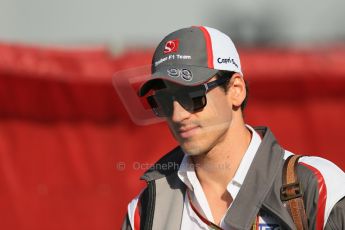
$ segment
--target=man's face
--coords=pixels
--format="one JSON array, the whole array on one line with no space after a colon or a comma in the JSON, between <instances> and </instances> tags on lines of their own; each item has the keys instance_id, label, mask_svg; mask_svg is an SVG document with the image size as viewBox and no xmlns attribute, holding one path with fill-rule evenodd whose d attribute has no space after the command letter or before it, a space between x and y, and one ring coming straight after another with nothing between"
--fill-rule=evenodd
<instances>
[{"instance_id":1,"label":"man's face","mask_svg":"<svg viewBox=\"0 0 345 230\"><path fill-rule=\"evenodd\" d=\"M218 143L222 141L230 126L232 121L232 106L231 101L223 88L217 87L206 93L207 102L206 106L201 110L193 113L187 111L176 101L173 102L173 106L174 110L172 115L166 118L169 127L174 137L179 143L183 150L190 155L198 155L206 153ZM213 77L210 81L216 80Z\"/></svg>"}]
</instances>

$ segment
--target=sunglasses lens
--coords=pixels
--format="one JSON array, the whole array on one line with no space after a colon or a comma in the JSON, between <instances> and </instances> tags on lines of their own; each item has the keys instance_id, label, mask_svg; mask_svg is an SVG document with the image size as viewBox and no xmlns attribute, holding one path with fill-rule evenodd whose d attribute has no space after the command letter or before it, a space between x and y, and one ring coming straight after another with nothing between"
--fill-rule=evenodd
<instances>
[{"instance_id":1,"label":"sunglasses lens","mask_svg":"<svg viewBox=\"0 0 345 230\"><path fill-rule=\"evenodd\" d=\"M193 102L193 111L195 112L199 110L200 110L205 107L207 102L206 97L207 96L202 96L198 97L192 98Z\"/></svg>"},{"instance_id":2,"label":"sunglasses lens","mask_svg":"<svg viewBox=\"0 0 345 230\"><path fill-rule=\"evenodd\" d=\"M148 95L147 100L153 111L156 116L161 117L167 117L172 115L173 107L173 98L167 94L160 92L158 94L158 92L154 95L149 96Z\"/></svg>"},{"instance_id":3,"label":"sunglasses lens","mask_svg":"<svg viewBox=\"0 0 345 230\"><path fill-rule=\"evenodd\" d=\"M188 111L192 113L193 112L195 112L205 107L206 103L206 99L205 92L204 90L195 89L193 90L185 91L187 90L182 91L176 96L177 100L182 107Z\"/></svg>"},{"instance_id":4,"label":"sunglasses lens","mask_svg":"<svg viewBox=\"0 0 345 230\"><path fill-rule=\"evenodd\" d=\"M173 92L170 92L163 90L156 91L155 95L147 96L147 100L153 111L156 116L163 117L167 117L172 116L173 110L173 105L174 99L186 110L192 113L200 110L205 107L207 102L204 90L200 90L199 88L192 90L184 88L183 89L177 90Z\"/></svg>"}]
</instances>

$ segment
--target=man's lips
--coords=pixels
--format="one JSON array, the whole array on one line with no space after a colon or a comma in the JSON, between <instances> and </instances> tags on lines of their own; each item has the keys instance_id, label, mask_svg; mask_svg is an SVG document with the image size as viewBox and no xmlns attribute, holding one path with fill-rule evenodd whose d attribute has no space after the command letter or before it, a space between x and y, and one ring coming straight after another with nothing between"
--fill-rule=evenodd
<instances>
[{"instance_id":1,"label":"man's lips","mask_svg":"<svg viewBox=\"0 0 345 230\"><path fill-rule=\"evenodd\" d=\"M200 128L199 126L192 126L194 127L179 128L178 131L179 135L183 138L188 138L194 135Z\"/></svg>"}]
</instances>

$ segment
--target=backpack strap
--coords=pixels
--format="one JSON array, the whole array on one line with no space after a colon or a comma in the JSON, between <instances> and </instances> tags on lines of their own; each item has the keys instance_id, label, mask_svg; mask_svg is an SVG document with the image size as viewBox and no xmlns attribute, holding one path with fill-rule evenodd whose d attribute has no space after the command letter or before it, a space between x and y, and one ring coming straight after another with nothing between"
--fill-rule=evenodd
<instances>
[{"instance_id":1,"label":"backpack strap","mask_svg":"<svg viewBox=\"0 0 345 230\"><path fill-rule=\"evenodd\" d=\"M281 200L285 203L288 210L292 218L294 223L296 226L297 230L307 230L308 228L307 219L303 199L303 194L297 175L297 171L298 159L302 156L298 155L290 155L286 160L283 167L283 172L282 176L283 184L281 188L280 195Z\"/></svg>"}]
</instances>

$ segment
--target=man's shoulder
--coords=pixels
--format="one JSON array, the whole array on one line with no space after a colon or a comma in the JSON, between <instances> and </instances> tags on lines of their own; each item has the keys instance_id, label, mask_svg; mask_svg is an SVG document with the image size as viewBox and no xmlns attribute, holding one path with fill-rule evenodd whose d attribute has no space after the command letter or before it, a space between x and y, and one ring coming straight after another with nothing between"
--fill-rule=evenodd
<instances>
[{"instance_id":1,"label":"man's shoulder","mask_svg":"<svg viewBox=\"0 0 345 230\"><path fill-rule=\"evenodd\" d=\"M345 174L337 165L330 161L324 158L316 156L302 156L298 162L297 175L303 191L307 211L316 210L318 214L317 219L322 219L325 224L331 212L338 202L345 197ZM286 155L291 153L287 151Z\"/></svg>"},{"instance_id":2,"label":"man's shoulder","mask_svg":"<svg viewBox=\"0 0 345 230\"><path fill-rule=\"evenodd\" d=\"M324 158L315 156L306 156L299 159L299 169L301 177L304 175L308 174L307 178L304 180L307 186L306 191L306 195L310 195L305 197L311 203L317 204L317 207L314 208L318 210L316 219L324 221L320 221L325 224L328 220L332 211L334 212L334 207L337 207L338 202L345 197L345 174L337 165L330 161Z\"/></svg>"},{"instance_id":3,"label":"man's shoulder","mask_svg":"<svg viewBox=\"0 0 345 230\"><path fill-rule=\"evenodd\" d=\"M298 163L298 172L299 176L315 176L319 178L319 180L324 179L328 179L328 177L331 182L337 181L336 180L340 181L345 180L345 174L336 164L329 160L325 158L317 156L305 155L301 155L303 156L299 158ZM287 157L293 154L295 154L285 150L285 154L284 159L287 159Z\"/></svg>"},{"instance_id":4,"label":"man's shoulder","mask_svg":"<svg viewBox=\"0 0 345 230\"><path fill-rule=\"evenodd\" d=\"M168 176L174 172L177 172L184 155L184 153L180 147L178 146L167 153L162 157L148 170L142 175L141 179L148 181L156 180ZM140 226L140 219L145 219L146 214L146 206L148 202L149 196L149 184L133 199L131 201L128 205L127 209L127 213L122 229L134 229L134 226ZM140 213L140 217L138 218L134 217L137 215L138 217Z\"/></svg>"},{"instance_id":5,"label":"man's shoulder","mask_svg":"<svg viewBox=\"0 0 345 230\"><path fill-rule=\"evenodd\" d=\"M297 174L299 178L305 187L314 187L311 185L315 185L316 189L320 190L324 189L328 191L328 195L334 196L345 196L345 174L336 164L329 160L318 156L303 155L298 162ZM286 151L284 159L289 155L293 153Z\"/></svg>"},{"instance_id":6,"label":"man's shoulder","mask_svg":"<svg viewBox=\"0 0 345 230\"><path fill-rule=\"evenodd\" d=\"M299 159L298 175L303 177L303 175L316 179L318 183L324 183L329 188L337 188L337 190L342 187L338 186L344 186L343 192L345 193L345 174L336 164L329 160L318 156L304 156ZM344 182L343 184L339 184L340 182Z\"/></svg>"}]
</instances>

